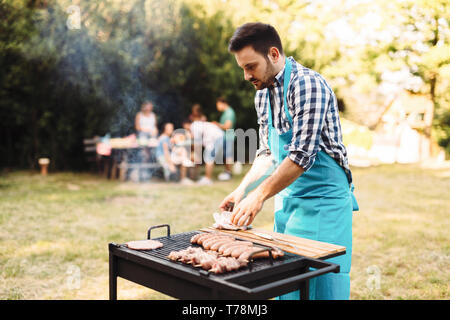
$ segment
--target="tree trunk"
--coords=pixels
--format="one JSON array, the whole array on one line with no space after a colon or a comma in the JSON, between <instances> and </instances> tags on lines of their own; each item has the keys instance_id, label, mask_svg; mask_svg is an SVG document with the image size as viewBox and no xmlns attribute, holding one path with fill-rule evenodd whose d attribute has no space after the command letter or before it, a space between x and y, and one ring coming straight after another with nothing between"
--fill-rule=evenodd
<instances>
[{"instance_id":1,"label":"tree trunk","mask_svg":"<svg viewBox=\"0 0 450 320\"><path fill-rule=\"evenodd\" d=\"M425 135L429 140L430 144L430 155L432 154L433 148L431 137L435 111L436 107L436 86L438 78L438 74L434 71L431 71L429 80L430 86L430 96L432 103L432 107L431 112L430 119L429 123L425 129ZM434 18L434 29L433 31L434 37L432 40L432 44L434 48L439 40L439 21L438 23L439 16L436 15Z\"/></svg>"}]
</instances>

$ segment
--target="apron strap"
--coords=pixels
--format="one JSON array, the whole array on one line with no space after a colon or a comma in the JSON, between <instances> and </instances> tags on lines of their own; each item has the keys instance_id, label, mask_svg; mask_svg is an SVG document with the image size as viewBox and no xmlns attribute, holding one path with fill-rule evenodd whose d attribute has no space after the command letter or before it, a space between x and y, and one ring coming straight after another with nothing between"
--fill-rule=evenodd
<instances>
[{"instance_id":1,"label":"apron strap","mask_svg":"<svg viewBox=\"0 0 450 320\"><path fill-rule=\"evenodd\" d=\"M291 125L292 125L292 118L289 112L289 111L287 103L287 93L289 86L291 72L292 66L291 62L288 58L284 58L286 59L285 66L283 84L283 104L285 113L288 120ZM268 89L268 124L269 126L273 126L272 114L270 99L270 89Z\"/></svg>"},{"instance_id":2,"label":"apron strap","mask_svg":"<svg viewBox=\"0 0 450 320\"><path fill-rule=\"evenodd\" d=\"M292 125L292 118L289 112L287 101L287 95L290 79L292 64L291 66L291 61L287 58L286 57L286 62L284 75L283 88L284 92L283 97L283 101L285 113L288 120L291 125Z\"/></svg>"},{"instance_id":3,"label":"apron strap","mask_svg":"<svg viewBox=\"0 0 450 320\"><path fill-rule=\"evenodd\" d=\"M351 183L350 190L350 197L351 195L352 203L353 211L359 211L359 206L353 192L354 191L354 187L353 183Z\"/></svg>"}]
</instances>

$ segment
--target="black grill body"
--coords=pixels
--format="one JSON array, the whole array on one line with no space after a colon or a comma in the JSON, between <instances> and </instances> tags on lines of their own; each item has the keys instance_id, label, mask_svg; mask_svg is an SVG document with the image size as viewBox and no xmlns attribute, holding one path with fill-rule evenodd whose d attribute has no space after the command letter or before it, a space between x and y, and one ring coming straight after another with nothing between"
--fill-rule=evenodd
<instances>
[{"instance_id":1,"label":"black grill body","mask_svg":"<svg viewBox=\"0 0 450 320\"><path fill-rule=\"evenodd\" d=\"M267 299L299 289L301 299L308 299L309 293L309 279L330 272L339 272L339 265L320 260L287 253L283 257L272 260L267 258L251 261L248 266L237 270L220 274L213 274L199 268L179 262L172 261L167 258L170 252L185 249L190 246L197 246L190 243L190 238L200 231L194 231L170 235L170 228L167 224L150 228L148 234L150 240L151 230L158 227L164 226L168 228L167 236L153 239L163 243L163 247L148 251L128 249L125 245L109 243L110 300L117 300L117 277L123 278L179 299Z\"/></svg>"}]
</instances>

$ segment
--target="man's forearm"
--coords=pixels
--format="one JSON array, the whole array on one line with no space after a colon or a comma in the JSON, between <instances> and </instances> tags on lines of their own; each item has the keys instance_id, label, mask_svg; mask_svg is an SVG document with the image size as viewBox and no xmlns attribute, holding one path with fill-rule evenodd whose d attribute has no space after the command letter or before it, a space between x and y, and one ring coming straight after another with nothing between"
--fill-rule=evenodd
<instances>
[{"instance_id":1,"label":"man's forearm","mask_svg":"<svg viewBox=\"0 0 450 320\"><path fill-rule=\"evenodd\" d=\"M258 193L262 201L264 201L270 198L279 192L287 187L297 179L304 171L302 167L295 163L290 159L287 156L280 165L271 176L264 180L264 181L254 192Z\"/></svg>"},{"instance_id":2,"label":"man's forearm","mask_svg":"<svg viewBox=\"0 0 450 320\"><path fill-rule=\"evenodd\" d=\"M274 169L275 165L274 166L273 158L269 155L259 155L254 161L251 168L242 180L238 188L245 190L253 183L257 181L265 175L269 177Z\"/></svg>"}]
</instances>

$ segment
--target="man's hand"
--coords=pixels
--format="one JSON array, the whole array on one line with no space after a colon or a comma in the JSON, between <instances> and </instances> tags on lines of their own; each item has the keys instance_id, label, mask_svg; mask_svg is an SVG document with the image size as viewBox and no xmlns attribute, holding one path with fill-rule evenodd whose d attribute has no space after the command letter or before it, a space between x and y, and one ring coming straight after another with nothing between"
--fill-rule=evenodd
<instances>
[{"instance_id":1,"label":"man's hand","mask_svg":"<svg viewBox=\"0 0 450 320\"><path fill-rule=\"evenodd\" d=\"M246 191L238 187L237 189L236 189L231 193L227 196L226 196L222 202L219 207L222 211L231 211L233 210L233 206L235 207L242 199Z\"/></svg>"},{"instance_id":2,"label":"man's hand","mask_svg":"<svg viewBox=\"0 0 450 320\"><path fill-rule=\"evenodd\" d=\"M303 168L295 163L287 157L286 157L281 164L270 177L266 179L252 192L234 208L231 220L232 223L238 226L247 225L251 224L255 217L260 211L262 208L264 201L270 198L288 186L304 172Z\"/></svg>"},{"instance_id":3,"label":"man's hand","mask_svg":"<svg viewBox=\"0 0 450 320\"><path fill-rule=\"evenodd\" d=\"M259 213L263 206L264 202L263 198L259 192L256 190L251 193L244 199L234 208L233 213L231 217L231 222L237 226L250 225L258 213Z\"/></svg>"}]
</instances>

